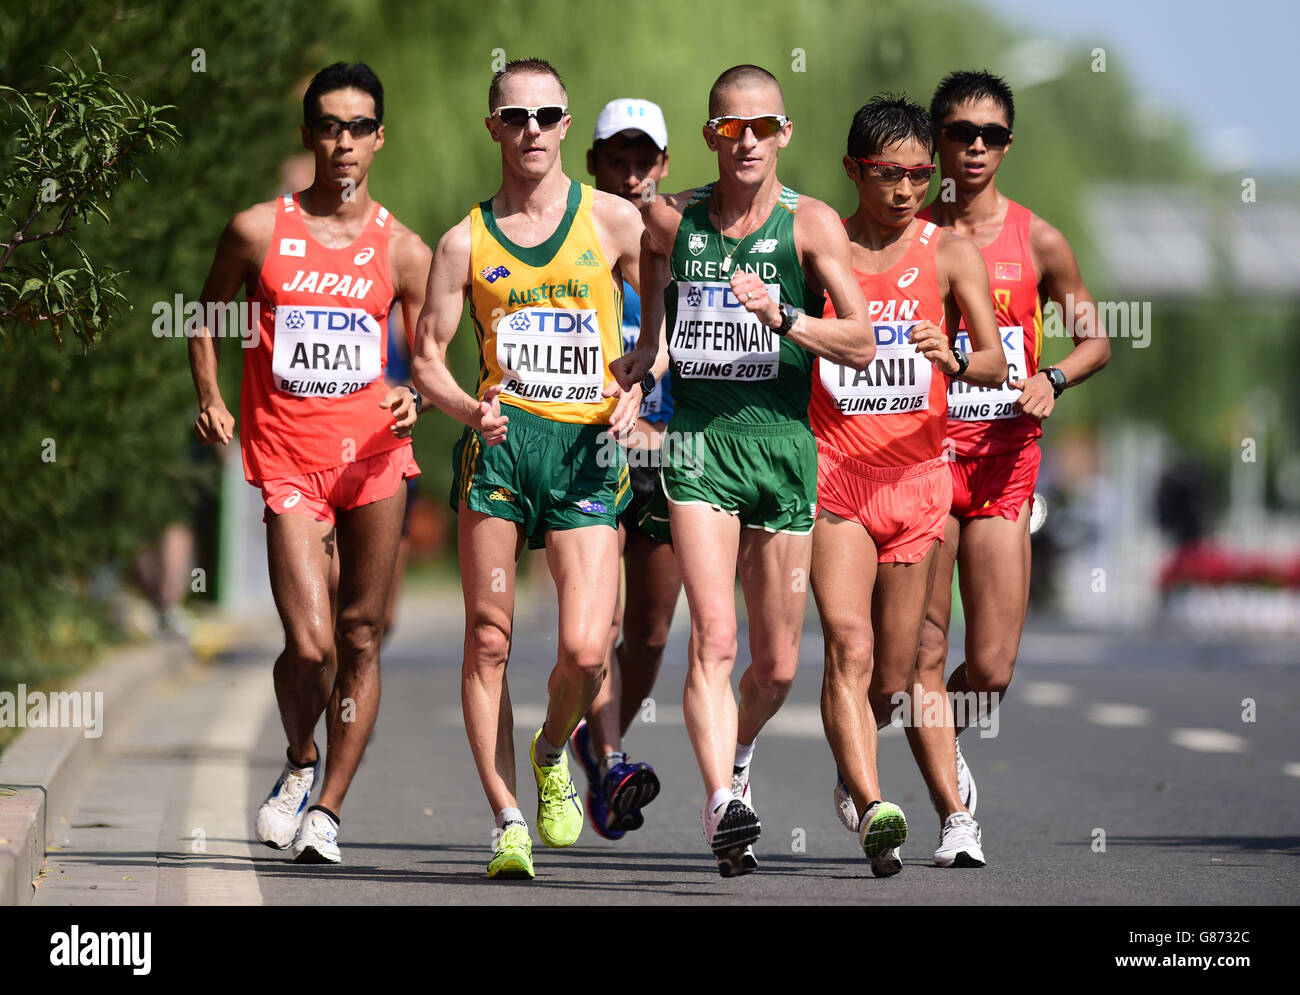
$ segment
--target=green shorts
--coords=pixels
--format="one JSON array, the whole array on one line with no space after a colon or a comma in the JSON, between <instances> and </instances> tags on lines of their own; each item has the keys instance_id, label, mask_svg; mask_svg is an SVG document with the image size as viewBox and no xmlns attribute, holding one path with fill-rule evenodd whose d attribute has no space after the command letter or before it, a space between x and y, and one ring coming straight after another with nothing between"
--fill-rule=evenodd
<instances>
[{"instance_id":1,"label":"green shorts","mask_svg":"<svg viewBox=\"0 0 1300 995\"><path fill-rule=\"evenodd\" d=\"M462 508L522 524L531 549L544 547L546 530L565 530L603 524L618 529L618 516L630 501L630 485L624 449L608 435L608 425L586 425L552 421L509 404L501 405L510 422L505 440L496 446L484 446L481 434L467 426L453 451L453 482L450 500L454 511Z\"/></svg>"},{"instance_id":2,"label":"green shorts","mask_svg":"<svg viewBox=\"0 0 1300 995\"><path fill-rule=\"evenodd\" d=\"M657 539L668 540L668 505L673 504L703 504L737 516L742 526L773 532L809 535L816 515L817 452L815 439L806 421L766 425L750 425L716 419L703 421L681 413L675 414L665 435L659 486L643 512L638 524Z\"/></svg>"}]
</instances>

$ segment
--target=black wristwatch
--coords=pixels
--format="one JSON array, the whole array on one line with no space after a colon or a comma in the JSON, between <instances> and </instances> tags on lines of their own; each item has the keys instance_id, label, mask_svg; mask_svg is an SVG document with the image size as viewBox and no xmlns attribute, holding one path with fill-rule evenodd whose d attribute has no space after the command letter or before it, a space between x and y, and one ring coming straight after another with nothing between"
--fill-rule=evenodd
<instances>
[{"instance_id":1,"label":"black wristwatch","mask_svg":"<svg viewBox=\"0 0 1300 995\"><path fill-rule=\"evenodd\" d=\"M778 336L785 336L791 329L797 320L801 312L791 304L783 302L779 305L781 320L777 326L769 326Z\"/></svg>"},{"instance_id":2,"label":"black wristwatch","mask_svg":"<svg viewBox=\"0 0 1300 995\"><path fill-rule=\"evenodd\" d=\"M411 392L414 398L415 409L418 417L422 408L422 398L418 391L412 385L403 385Z\"/></svg>"},{"instance_id":3,"label":"black wristwatch","mask_svg":"<svg viewBox=\"0 0 1300 995\"><path fill-rule=\"evenodd\" d=\"M654 391L657 381L657 379L651 371L647 371L641 383L643 395L647 397Z\"/></svg>"},{"instance_id":4,"label":"black wristwatch","mask_svg":"<svg viewBox=\"0 0 1300 995\"><path fill-rule=\"evenodd\" d=\"M1049 367L1043 371L1047 376L1054 392L1054 396L1058 398L1064 390L1067 384L1067 379L1065 374L1059 368L1053 367Z\"/></svg>"},{"instance_id":5,"label":"black wristwatch","mask_svg":"<svg viewBox=\"0 0 1300 995\"><path fill-rule=\"evenodd\" d=\"M969 365L969 357L959 348L953 346L952 352L958 364L958 369L953 373L949 375L953 378L959 378L965 373Z\"/></svg>"}]
</instances>

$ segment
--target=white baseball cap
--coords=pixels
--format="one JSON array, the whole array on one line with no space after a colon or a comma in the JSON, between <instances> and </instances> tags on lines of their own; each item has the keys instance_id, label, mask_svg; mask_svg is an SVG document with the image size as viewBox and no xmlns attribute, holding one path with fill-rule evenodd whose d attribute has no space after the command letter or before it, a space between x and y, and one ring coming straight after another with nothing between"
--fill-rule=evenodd
<instances>
[{"instance_id":1,"label":"white baseball cap","mask_svg":"<svg viewBox=\"0 0 1300 995\"><path fill-rule=\"evenodd\" d=\"M593 136L593 143L600 141L627 130L641 131L649 137L660 150L666 150L668 145L668 133L662 110L657 104L646 100L631 98L621 98L609 102L603 109L598 117Z\"/></svg>"}]
</instances>

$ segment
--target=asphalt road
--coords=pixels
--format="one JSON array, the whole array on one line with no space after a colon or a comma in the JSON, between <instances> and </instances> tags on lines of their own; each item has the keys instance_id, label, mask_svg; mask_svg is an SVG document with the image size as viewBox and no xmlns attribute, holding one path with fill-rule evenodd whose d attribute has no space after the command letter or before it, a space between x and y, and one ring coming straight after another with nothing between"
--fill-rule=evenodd
<instances>
[{"instance_id":1,"label":"asphalt road","mask_svg":"<svg viewBox=\"0 0 1300 995\"><path fill-rule=\"evenodd\" d=\"M534 835L535 882L492 882L484 877L493 824L465 739L459 708L460 605L411 595L384 658L384 690L377 730L342 812L341 867L300 866L252 841L252 815L278 774L285 748L269 680L278 631L269 623L247 624L243 644L217 664L192 666L152 687L127 728L119 728L60 836L35 900L40 905L164 904L387 905L531 903L1201 904L1291 904L1300 887L1300 747L1294 719L1300 710L1300 651L1284 643L1204 644L1167 636L1065 632L1035 623L1027 633L1011 695L1002 705L996 737L963 736L963 747L980 788L978 813L988 865L980 870L939 869L929 861L939 826L900 730L887 730L881 744L882 782L912 824L901 875L874 879L853 837L838 825L832 801L834 765L819 724L821 641L814 619L805 634L800 675L782 713L759 738L752 786L764 829L758 874L721 880L701 835L698 814L703 791L680 714L687 632L675 628L655 697L655 722L634 725L626 748L654 765L664 785L641 830L611 844L586 829L576 847L548 851ZM543 598L520 612L510 673L520 765L527 778L527 745L541 718L554 650L554 609ZM533 822L531 782L521 781L521 807ZM1242 721L1247 698L1254 700L1254 721Z\"/></svg>"}]
</instances>

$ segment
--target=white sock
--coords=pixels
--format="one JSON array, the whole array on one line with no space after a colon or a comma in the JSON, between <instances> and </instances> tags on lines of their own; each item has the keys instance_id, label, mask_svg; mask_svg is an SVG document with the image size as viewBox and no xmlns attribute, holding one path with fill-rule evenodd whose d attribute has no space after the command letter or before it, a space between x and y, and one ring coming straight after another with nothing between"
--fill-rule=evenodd
<instances>
[{"instance_id":1,"label":"white sock","mask_svg":"<svg viewBox=\"0 0 1300 995\"><path fill-rule=\"evenodd\" d=\"M496 814L496 825L498 829L503 830L509 823L517 823L526 825L526 822L521 811L516 807L506 807Z\"/></svg>"},{"instance_id":2,"label":"white sock","mask_svg":"<svg viewBox=\"0 0 1300 995\"><path fill-rule=\"evenodd\" d=\"M627 762L627 754L623 752L612 752L604 755L600 765L602 779L614 765Z\"/></svg>"},{"instance_id":3,"label":"white sock","mask_svg":"<svg viewBox=\"0 0 1300 995\"><path fill-rule=\"evenodd\" d=\"M756 741L748 745L737 742L734 766L737 768L743 768L749 766L755 749Z\"/></svg>"},{"instance_id":4,"label":"white sock","mask_svg":"<svg viewBox=\"0 0 1300 995\"><path fill-rule=\"evenodd\" d=\"M729 789L723 788L714 792L707 801L703 814L706 825L712 815L720 806L724 806L734 799L733 793Z\"/></svg>"},{"instance_id":5,"label":"white sock","mask_svg":"<svg viewBox=\"0 0 1300 995\"><path fill-rule=\"evenodd\" d=\"M556 746L549 742L543 730L536 741L536 759L539 766L549 766L558 764L564 753L564 745Z\"/></svg>"}]
</instances>

